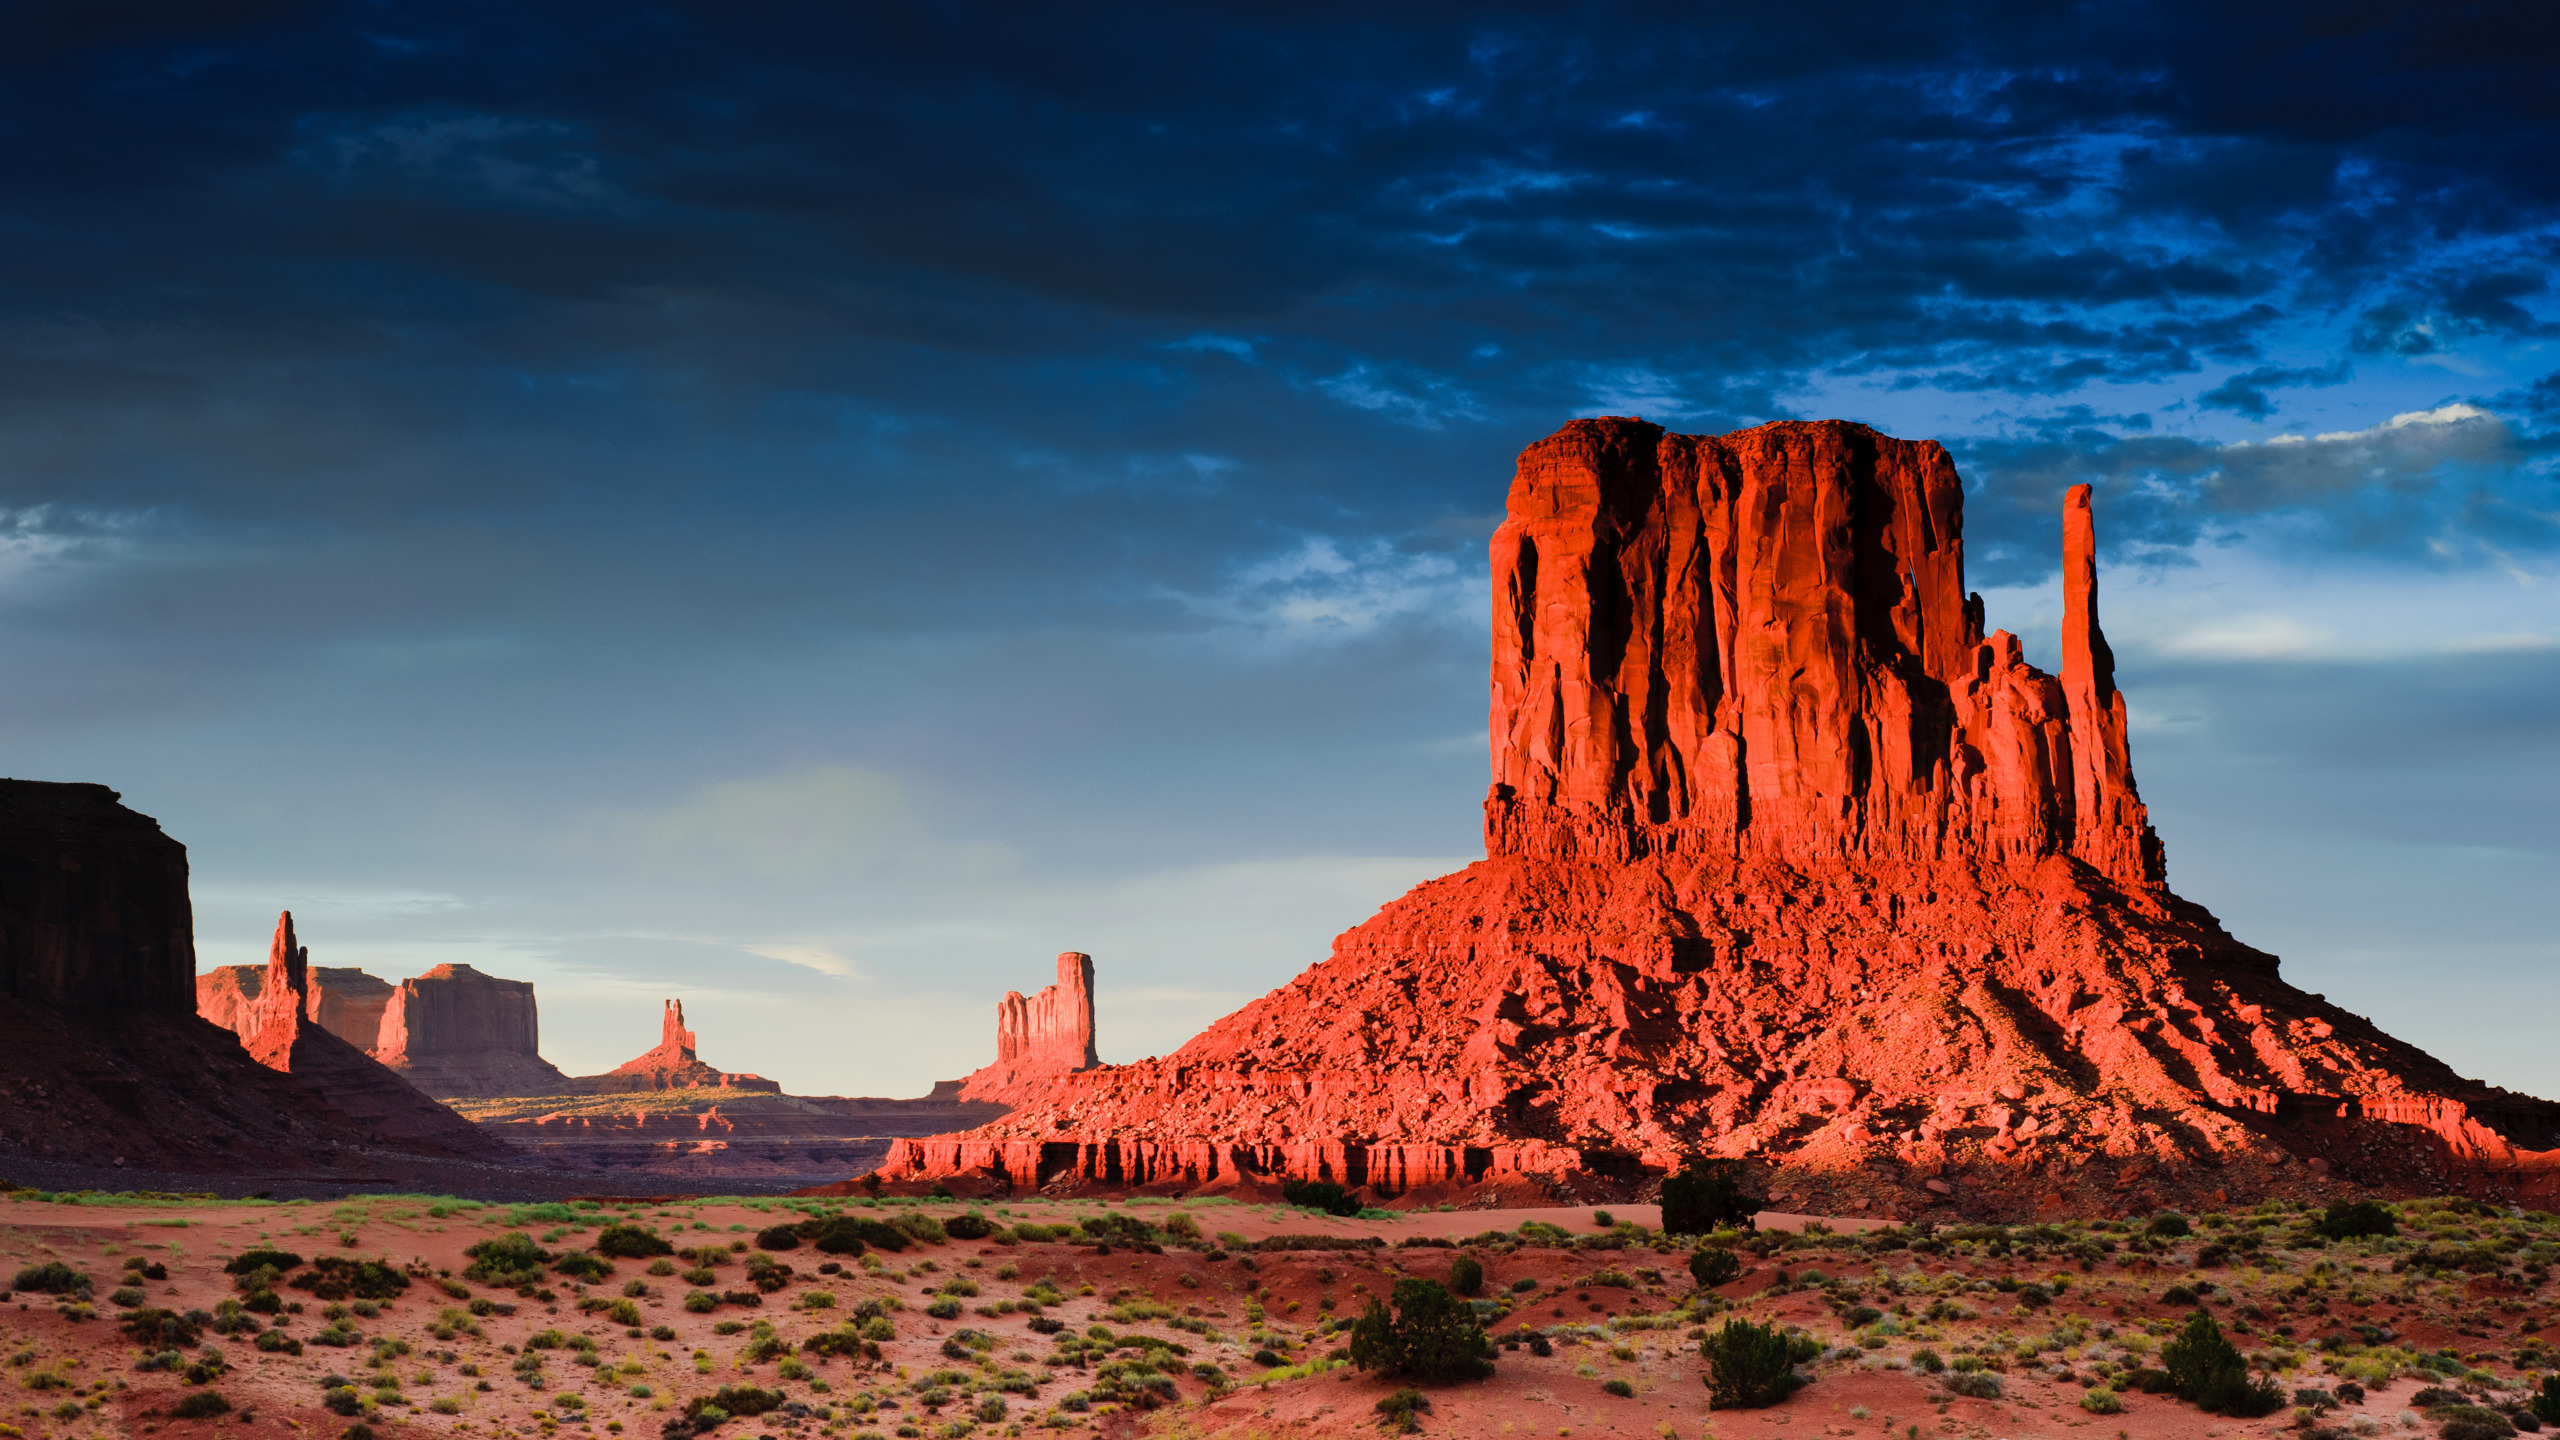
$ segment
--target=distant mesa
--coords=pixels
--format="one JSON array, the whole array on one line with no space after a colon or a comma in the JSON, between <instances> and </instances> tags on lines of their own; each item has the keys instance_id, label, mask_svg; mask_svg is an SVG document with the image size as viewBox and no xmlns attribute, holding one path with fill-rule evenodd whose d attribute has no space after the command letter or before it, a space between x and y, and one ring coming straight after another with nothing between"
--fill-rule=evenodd
<instances>
[{"instance_id":1,"label":"distant mesa","mask_svg":"<svg viewBox=\"0 0 2560 1440\"><path fill-rule=\"evenodd\" d=\"M481 1096L538 1093L561 1085L566 1077L538 1054L539 1025L533 983L489 976L467 964L443 964L398 984L384 1010L373 1054L385 1067L405 1073L424 1089L441 1096Z\"/></svg>"},{"instance_id":2,"label":"distant mesa","mask_svg":"<svg viewBox=\"0 0 2560 1440\"><path fill-rule=\"evenodd\" d=\"M387 1136L440 1143L465 1152L480 1144L478 1132L467 1122L311 1016L320 1006L311 980L307 949L298 945L290 912L282 913L272 939L269 962L245 1011L241 1042L251 1057L269 1068L290 1074L319 1093L330 1105Z\"/></svg>"},{"instance_id":3,"label":"distant mesa","mask_svg":"<svg viewBox=\"0 0 2560 1440\"><path fill-rule=\"evenodd\" d=\"M965 1101L1020 1105L1057 1076L1095 1069L1099 1063L1094 1041L1094 963L1090 954L1065 951L1056 960L1057 982L1028 997L1009 991L997 1005L997 1061L960 1081L958 1097Z\"/></svg>"},{"instance_id":4,"label":"distant mesa","mask_svg":"<svg viewBox=\"0 0 2560 1440\"><path fill-rule=\"evenodd\" d=\"M2093 497L2085 485L2063 495L2061 673L2039 671L1964 587L1963 484L1946 449L1843 422L1784 422L1712 437L1605 417L1574 421L1521 454L1490 552L1492 599L1486 859L1417 887L1335 941L1332 957L1159 1059L1052 1075L1003 1119L967 1133L896 1142L877 1179L911 1187L966 1178L976 1193L1086 1185L1198 1190L1304 1176L1422 1198L1516 1184L1559 1195L1641 1194L1650 1178L1701 1156L1745 1159L1784 1208L1821 1213L2113 1214L2255 1191L2316 1196L2341 1185L2549 1204L2560 1195L2560 1105L2484 1085L2278 976L2278 965L2166 887L2164 857L2133 782L2124 699L2098 618Z\"/></svg>"},{"instance_id":5,"label":"distant mesa","mask_svg":"<svg viewBox=\"0 0 2560 1440\"><path fill-rule=\"evenodd\" d=\"M663 1005L660 1044L606 1074L569 1079L558 1093L592 1095L702 1089L725 1089L774 1094L782 1093L780 1084L751 1073L724 1072L700 1060L696 1051L697 1035L685 1027L681 1000L669 999ZM510 1093L529 1094L545 1092L520 1091Z\"/></svg>"}]
</instances>

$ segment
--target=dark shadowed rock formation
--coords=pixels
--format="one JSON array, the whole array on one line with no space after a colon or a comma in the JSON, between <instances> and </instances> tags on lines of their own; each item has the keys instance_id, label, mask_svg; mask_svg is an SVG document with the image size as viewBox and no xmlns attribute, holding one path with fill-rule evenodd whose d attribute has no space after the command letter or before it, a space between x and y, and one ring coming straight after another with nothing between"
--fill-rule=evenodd
<instances>
[{"instance_id":1,"label":"dark shadowed rock formation","mask_svg":"<svg viewBox=\"0 0 2560 1440\"><path fill-rule=\"evenodd\" d=\"M441 1096L478 1096L558 1093L567 1078L538 1054L538 1019L533 984L489 976L468 965L446 964L400 983L388 999L373 1052L375 1059L426 1092Z\"/></svg>"},{"instance_id":2,"label":"dark shadowed rock formation","mask_svg":"<svg viewBox=\"0 0 2560 1440\"><path fill-rule=\"evenodd\" d=\"M563 1093L593 1095L717 1088L780 1094L780 1084L750 1073L724 1072L700 1060L696 1052L696 1035L685 1027L681 1000L664 1001L660 1044L602 1076L579 1077L568 1082Z\"/></svg>"},{"instance_id":3,"label":"dark shadowed rock formation","mask_svg":"<svg viewBox=\"0 0 2560 1440\"><path fill-rule=\"evenodd\" d=\"M104 786L0 780L0 1160L37 1166L121 1166L201 1174L290 1171L391 1175L401 1157L450 1154L444 1145L389 1139L291 1077L254 1062L233 1033L198 1017L185 850ZM457 1142L478 1151L485 1145L466 1131Z\"/></svg>"},{"instance_id":4,"label":"dark shadowed rock formation","mask_svg":"<svg viewBox=\"0 0 2560 1440\"><path fill-rule=\"evenodd\" d=\"M1159 1060L1056 1076L1009 1117L969 1133L898 1143L880 1173L902 1184L970 1172L981 1184L1214 1186L1294 1173L1393 1191L1531 1176L1560 1189L1630 1187L1693 1156L1739 1156L1764 1166L1782 1208L2084 1213L2339 1184L2546 1199L2560 1192L2560 1106L2485 1086L2278 977L2276 959L2233 940L2208 912L2174 895L2132 778L2124 706L2099 622L2090 493L2065 495L2063 673L2040 672L1964 588L1961 483L1945 450L1839 422L1775 424L1709 438L1606 418L1575 422L1523 453L1491 554L1494 601L1486 860L1416 888L1337 940L1331 958Z\"/></svg>"},{"instance_id":5,"label":"dark shadowed rock formation","mask_svg":"<svg viewBox=\"0 0 2560 1440\"><path fill-rule=\"evenodd\" d=\"M311 1017L313 1008L307 950L297 943L289 911L281 915L271 943L270 958L241 1039L251 1057L266 1067L290 1074L336 1108L379 1134L403 1140L439 1145L461 1154L479 1150L483 1143L470 1123L440 1104Z\"/></svg>"},{"instance_id":6,"label":"dark shadowed rock formation","mask_svg":"<svg viewBox=\"0 0 2560 1440\"><path fill-rule=\"evenodd\" d=\"M1095 1068L1099 1063L1094 1046L1093 962L1090 955L1070 951L1057 956L1057 982L1030 997L1010 991L997 1003L997 1061L960 1081L959 1097L970 1102L1017 1105L1057 1076Z\"/></svg>"}]
</instances>

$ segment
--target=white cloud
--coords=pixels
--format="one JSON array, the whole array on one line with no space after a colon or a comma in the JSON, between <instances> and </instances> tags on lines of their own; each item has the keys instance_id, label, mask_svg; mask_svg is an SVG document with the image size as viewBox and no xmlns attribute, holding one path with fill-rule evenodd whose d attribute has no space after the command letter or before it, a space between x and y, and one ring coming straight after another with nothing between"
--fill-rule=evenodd
<instances>
[{"instance_id":1,"label":"white cloud","mask_svg":"<svg viewBox=\"0 0 2560 1440\"><path fill-rule=\"evenodd\" d=\"M1410 618L1446 621L1485 610L1484 581L1444 553L1404 551L1383 539L1349 543L1327 536L1305 536L1293 547L1237 566L1226 585L1213 595L1176 595L1193 612L1272 639L1291 642L1320 642L1359 638Z\"/></svg>"},{"instance_id":2,"label":"white cloud","mask_svg":"<svg viewBox=\"0 0 2560 1440\"><path fill-rule=\"evenodd\" d=\"M2294 658L2310 656L2332 646L2337 638L2333 631L2310 626L2282 613L2262 612L2213 621L2156 641L2157 648L2170 654L2226 658Z\"/></svg>"}]
</instances>

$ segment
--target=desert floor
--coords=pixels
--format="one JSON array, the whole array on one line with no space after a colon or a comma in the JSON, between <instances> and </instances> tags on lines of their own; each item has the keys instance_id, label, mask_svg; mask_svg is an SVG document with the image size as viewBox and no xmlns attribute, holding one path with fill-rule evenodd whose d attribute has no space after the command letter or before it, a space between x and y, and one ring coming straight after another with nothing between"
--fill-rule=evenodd
<instances>
[{"instance_id":1,"label":"desert floor","mask_svg":"<svg viewBox=\"0 0 2560 1440\"><path fill-rule=\"evenodd\" d=\"M1743 1278L1703 1294L1689 1280L1687 1247L1657 1242L1655 1209L1478 1210L1345 1219L1225 1200L944 1201L772 1199L490 1205L403 1195L281 1203L19 1193L0 1198L0 1279L55 1262L91 1277L90 1302L21 1289L0 1303L0 1439L109 1435L341 1437L360 1424L379 1437L659 1436L696 1399L733 1384L780 1392L782 1407L719 1425L723 1439L1032 1434L1301 1436L1380 1433L1376 1402L1400 1386L1333 1360L1345 1337L1328 1331L1406 1274L1441 1279L1460 1252L1480 1259L1498 1362L1494 1379L1429 1390L1422 1434L1943 1437L2268 1435L2309 1423L2342 1434L2435 1435L2409 1398L2428 1385L2511 1406L2540 1367L2560 1218L2503 1214L2461 1201L2404 1204L2400 1238L2325 1244L2308 1235L2309 1214L2276 1206L2197 1218L2190 1236L2153 1236L2143 1221L1887 1230L1836 1234L1773 1214L1743 1250ZM2169 1396L2123 1393L2121 1413L2091 1414L2082 1397L2106 1377L2147 1363L2197 1306L2181 1292L2209 1281L2202 1304L2288 1392L2361 1380L2362 1403L2243 1421L2207 1415ZM412 1278L396 1300L338 1307L286 1282L286 1311L189 1344L167 1370L118 1327L134 1307L212 1312L237 1296L225 1262L257 1246L385 1262ZM1709 1411L1695 1335L1735 1315L1800 1327L1826 1347L1793 1400L1767 1410ZM768 1294L746 1280L757 1231L821 1214L949 1219L975 1209L999 1232L847 1260L802 1246L771 1255L793 1272ZM465 1281L465 1247L513 1229L566 1257L618 1220L651 1228L691 1255L664 1266L624 1258L591 1284L550 1272L533 1295ZM1182 1214L1200 1232L1161 1247L1026 1238L1020 1230L1115 1216L1180 1229ZM894 1302L879 1359L810 1354L799 1343ZM1135 1360L1174 1373L1174 1398L1149 1409L1108 1399ZM1299 1235L1385 1241L1385 1249L1248 1248ZM1952 1395L1947 1381L1969 1366L1998 1380L1997 1400ZM219 1393L228 1414L177 1419L181 1400ZM734 1296L701 1313L683 1303L695 1293ZM959 1311L937 1320L926 1308L950 1291ZM716 1246L710 1277L683 1275Z\"/></svg>"}]
</instances>

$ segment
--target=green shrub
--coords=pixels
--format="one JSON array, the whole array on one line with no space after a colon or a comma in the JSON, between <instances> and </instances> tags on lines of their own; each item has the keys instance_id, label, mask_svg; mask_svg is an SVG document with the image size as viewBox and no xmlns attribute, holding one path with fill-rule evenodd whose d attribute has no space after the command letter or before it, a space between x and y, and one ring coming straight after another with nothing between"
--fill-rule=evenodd
<instances>
[{"instance_id":1,"label":"green shrub","mask_svg":"<svg viewBox=\"0 0 2560 1440\"><path fill-rule=\"evenodd\" d=\"M719 1302L718 1296L698 1290L687 1293L682 1302L683 1309L691 1313L708 1313L715 1310Z\"/></svg>"},{"instance_id":2,"label":"green shrub","mask_svg":"<svg viewBox=\"0 0 2560 1440\"><path fill-rule=\"evenodd\" d=\"M887 1224L866 1216L839 1216L802 1229L815 1247L823 1253L860 1256L868 1246L895 1253L905 1250L910 1242L907 1236Z\"/></svg>"},{"instance_id":3,"label":"green shrub","mask_svg":"<svg viewBox=\"0 0 2560 1440\"><path fill-rule=\"evenodd\" d=\"M1924 1348L1914 1352L1910 1359L1910 1367L1931 1374L1941 1373L1947 1366L1941 1356L1932 1349Z\"/></svg>"},{"instance_id":4,"label":"green shrub","mask_svg":"<svg viewBox=\"0 0 2560 1440\"><path fill-rule=\"evenodd\" d=\"M1699 1342L1706 1365L1711 1410L1760 1408L1781 1403L1806 1381L1793 1370L1792 1344L1776 1327L1734 1319Z\"/></svg>"},{"instance_id":5,"label":"green shrub","mask_svg":"<svg viewBox=\"0 0 2560 1440\"><path fill-rule=\"evenodd\" d=\"M926 1307L926 1313L933 1318L946 1320L956 1318L963 1312L963 1307L958 1299L946 1295L937 1297Z\"/></svg>"},{"instance_id":6,"label":"green shrub","mask_svg":"<svg viewBox=\"0 0 2560 1440\"><path fill-rule=\"evenodd\" d=\"M2220 1413L2251 1419L2272 1413L2284 1405L2284 1392L2269 1379L2249 1380L2245 1361L2209 1314L2200 1311L2191 1317L2178 1339L2163 1347L2160 1360L2175 1392L2209 1413Z\"/></svg>"},{"instance_id":7,"label":"green shrub","mask_svg":"<svg viewBox=\"0 0 2560 1440\"><path fill-rule=\"evenodd\" d=\"M1632 1398L1635 1392L1630 1383L1621 1378L1612 1378L1603 1382L1601 1388L1605 1393L1622 1398Z\"/></svg>"},{"instance_id":8,"label":"green shrub","mask_svg":"<svg viewBox=\"0 0 2560 1440\"><path fill-rule=\"evenodd\" d=\"M1473 1256L1462 1253L1453 1258L1450 1265L1447 1285L1452 1292L1461 1296L1475 1296L1482 1291L1484 1280L1483 1266Z\"/></svg>"},{"instance_id":9,"label":"green shrub","mask_svg":"<svg viewBox=\"0 0 2560 1440\"><path fill-rule=\"evenodd\" d=\"M304 1350L302 1342L276 1330L260 1331L253 1343L257 1350L268 1353L279 1353L291 1356L299 1356Z\"/></svg>"},{"instance_id":10,"label":"green shrub","mask_svg":"<svg viewBox=\"0 0 2560 1440\"><path fill-rule=\"evenodd\" d=\"M687 1402L684 1413L688 1419L702 1419L706 1410L717 1408L722 1413L721 1418L760 1415L782 1407L788 1398L783 1392L746 1385L724 1385L708 1397L697 1397Z\"/></svg>"},{"instance_id":11,"label":"green shrub","mask_svg":"<svg viewBox=\"0 0 2560 1440\"><path fill-rule=\"evenodd\" d=\"M2122 1413L2124 1404L2119 1394L2109 1389L2101 1387L2088 1390L2079 1401L2082 1408L2092 1414L2111 1415Z\"/></svg>"},{"instance_id":12,"label":"green shrub","mask_svg":"<svg viewBox=\"0 0 2560 1440\"><path fill-rule=\"evenodd\" d=\"M303 1264L303 1257L290 1251L260 1247L241 1252L223 1267L225 1273L235 1276L245 1275L263 1266L273 1268L280 1274Z\"/></svg>"},{"instance_id":13,"label":"green shrub","mask_svg":"<svg viewBox=\"0 0 2560 1440\"><path fill-rule=\"evenodd\" d=\"M512 1287L539 1283L543 1266L553 1258L549 1252L540 1248L529 1235L519 1232L509 1232L468 1246L463 1254L473 1262L463 1272L465 1278L482 1283Z\"/></svg>"},{"instance_id":14,"label":"green shrub","mask_svg":"<svg viewBox=\"0 0 2560 1440\"><path fill-rule=\"evenodd\" d=\"M2318 1233L2331 1240L2395 1236L2398 1232L2396 1220L2389 1208L2375 1201L2366 1200L2353 1202L2339 1201L2331 1203L2322 1219L2314 1226Z\"/></svg>"},{"instance_id":15,"label":"green shrub","mask_svg":"<svg viewBox=\"0 0 2560 1440\"><path fill-rule=\"evenodd\" d=\"M642 1226L629 1223L617 1223L605 1227L597 1236L591 1247L596 1254L617 1259L644 1259L670 1255L675 1251L672 1243Z\"/></svg>"},{"instance_id":16,"label":"green shrub","mask_svg":"<svg viewBox=\"0 0 2560 1440\"><path fill-rule=\"evenodd\" d=\"M2439 1440L2507 1440L2516 1433L2509 1421L2497 1411L2471 1404L2454 1404L2434 1407L2425 1411L2426 1419L2439 1424Z\"/></svg>"},{"instance_id":17,"label":"green shrub","mask_svg":"<svg viewBox=\"0 0 2560 1440\"><path fill-rule=\"evenodd\" d=\"M353 1298L380 1300L396 1298L410 1286L410 1278L400 1269L376 1262L337 1256L322 1256L288 1282L293 1287L312 1292L317 1299L337 1301Z\"/></svg>"},{"instance_id":18,"label":"green shrub","mask_svg":"<svg viewBox=\"0 0 2560 1440\"><path fill-rule=\"evenodd\" d=\"M947 1243L949 1236L945 1227L931 1216L915 1211L907 1211L896 1215L890 1224L893 1229L917 1241L928 1244Z\"/></svg>"},{"instance_id":19,"label":"green shrub","mask_svg":"<svg viewBox=\"0 0 2560 1440\"><path fill-rule=\"evenodd\" d=\"M761 1250L778 1252L795 1249L801 1242L798 1225L777 1225L758 1231L754 1238L754 1244Z\"/></svg>"},{"instance_id":20,"label":"green shrub","mask_svg":"<svg viewBox=\"0 0 2560 1440\"><path fill-rule=\"evenodd\" d=\"M170 1412L174 1417L182 1419L208 1418L229 1413L233 1407L227 1398L216 1392L207 1390L188 1395L177 1402Z\"/></svg>"},{"instance_id":21,"label":"green shrub","mask_svg":"<svg viewBox=\"0 0 2560 1440\"><path fill-rule=\"evenodd\" d=\"M57 1261L24 1267L17 1272L11 1285L14 1290L84 1299L92 1295L93 1283L88 1275Z\"/></svg>"},{"instance_id":22,"label":"green shrub","mask_svg":"<svg viewBox=\"0 0 2560 1440\"><path fill-rule=\"evenodd\" d=\"M2165 1238L2179 1238L2188 1236L2191 1232L2190 1224L2183 1215L2173 1212L2164 1212L2153 1216L2146 1226L2146 1232L2151 1236Z\"/></svg>"},{"instance_id":23,"label":"green shrub","mask_svg":"<svg viewBox=\"0 0 2560 1440\"><path fill-rule=\"evenodd\" d=\"M1691 1253L1688 1267L1695 1283L1702 1289L1718 1287L1739 1278L1743 1268L1738 1256L1730 1249L1713 1246L1703 1246Z\"/></svg>"},{"instance_id":24,"label":"green shrub","mask_svg":"<svg viewBox=\"0 0 2560 1440\"><path fill-rule=\"evenodd\" d=\"M1746 1192L1747 1169L1740 1160L1692 1160L1682 1171L1665 1177L1661 1187L1662 1231L1667 1234L1694 1235L1707 1234L1721 1225L1740 1223L1761 1208L1759 1200Z\"/></svg>"},{"instance_id":25,"label":"green shrub","mask_svg":"<svg viewBox=\"0 0 2560 1440\"><path fill-rule=\"evenodd\" d=\"M2002 1386L1998 1377L1982 1370L1959 1370L1945 1376L1941 1382L1949 1393L1969 1398L1997 1400L2002 1397Z\"/></svg>"},{"instance_id":26,"label":"green shrub","mask_svg":"<svg viewBox=\"0 0 2560 1440\"><path fill-rule=\"evenodd\" d=\"M184 1314L160 1308L141 1308L121 1318L118 1327L136 1343L147 1348L172 1348L192 1346L198 1340L201 1328L212 1319L200 1311Z\"/></svg>"},{"instance_id":27,"label":"green shrub","mask_svg":"<svg viewBox=\"0 0 2560 1440\"><path fill-rule=\"evenodd\" d=\"M971 1212L956 1216L942 1222L942 1228L951 1238L966 1241L983 1240L993 1235L998 1227L978 1213Z\"/></svg>"},{"instance_id":28,"label":"green shrub","mask_svg":"<svg viewBox=\"0 0 2560 1440\"><path fill-rule=\"evenodd\" d=\"M1387 1304L1373 1300L1351 1330L1348 1355L1357 1368L1408 1377L1428 1383L1449 1383L1488 1376L1493 1372L1493 1352L1473 1307L1453 1296L1445 1286L1430 1280L1411 1277L1398 1280L1392 1291L1392 1315Z\"/></svg>"},{"instance_id":29,"label":"green shrub","mask_svg":"<svg viewBox=\"0 0 2560 1440\"><path fill-rule=\"evenodd\" d=\"M2539 1392L2533 1396L2529 1407L2532 1414L2545 1423L2560 1425L2560 1375L2546 1375L2543 1379Z\"/></svg>"},{"instance_id":30,"label":"green shrub","mask_svg":"<svg viewBox=\"0 0 2560 1440\"><path fill-rule=\"evenodd\" d=\"M560 1256L553 1266L560 1273L591 1284L609 1279L615 1271L610 1263L597 1255L586 1253L573 1253Z\"/></svg>"},{"instance_id":31,"label":"green shrub","mask_svg":"<svg viewBox=\"0 0 2560 1440\"><path fill-rule=\"evenodd\" d=\"M1291 1178L1282 1183L1283 1200L1290 1205L1344 1217L1356 1216L1363 1206L1342 1186L1332 1182Z\"/></svg>"}]
</instances>

